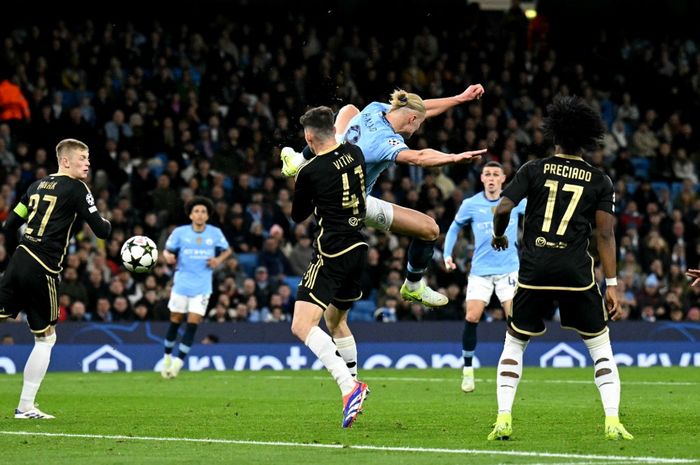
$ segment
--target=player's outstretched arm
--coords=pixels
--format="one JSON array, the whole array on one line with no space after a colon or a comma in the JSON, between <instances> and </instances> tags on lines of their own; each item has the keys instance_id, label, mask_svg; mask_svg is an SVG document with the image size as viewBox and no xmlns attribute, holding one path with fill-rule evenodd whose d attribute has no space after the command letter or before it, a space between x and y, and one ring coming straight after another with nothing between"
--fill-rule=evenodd
<instances>
[{"instance_id":1,"label":"player's outstretched arm","mask_svg":"<svg viewBox=\"0 0 700 465\"><path fill-rule=\"evenodd\" d=\"M457 105L479 98L485 93L483 86L480 84L475 84L469 86L465 91L460 94L451 97L423 100L426 108L426 118L430 118L438 115Z\"/></svg>"},{"instance_id":2,"label":"player's outstretched arm","mask_svg":"<svg viewBox=\"0 0 700 465\"><path fill-rule=\"evenodd\" d=\"M396 163L406 164L424 167L438 167L451 164L462 163L469 163L479 158L482 154L486 153L486 149L464 152L456 154L448 154L432 149L415 150L409 149L399 152L396 158Z\"/></svg>"},{"instance_id":3,"label":"player's outstretched arm","mask_svg":"<svg viewBox=\"0 0 700 465\"><path fill-rule=\"evenodd\" d=\"M690 278L694 279L692 286L696 286L700 284L700 270L698 269L689 269L686 271L686 275Z\"/></svg>"}]
</instances>

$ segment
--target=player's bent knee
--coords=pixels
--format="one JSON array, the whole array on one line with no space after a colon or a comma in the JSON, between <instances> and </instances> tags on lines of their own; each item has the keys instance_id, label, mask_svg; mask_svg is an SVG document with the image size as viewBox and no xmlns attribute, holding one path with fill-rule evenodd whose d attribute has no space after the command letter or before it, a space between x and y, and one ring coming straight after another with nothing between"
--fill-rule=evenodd
<instances>
[{"instance_id":1,"label":"player's bent knee","mask_svg":"<svg viewBox=\"0 0 700 465\"><path fill-rule=\"evenodd\" d=\"M473 324L477 324L479 323L481 318L481 314L473 314L467 313L466 317L466 321Z\"/></svg>"},{"instance_id":2,"label":"player's bent knee","mask_svg":"<svg viewBox=\"0 0 700 465\"><path fill-rule=\"evenodd\" d=\"M434 219L428 217L422 226L420 233L420 239L426 241L432 242L437 240L439 236L440 230L437 224Z\"/></svg>"}]
</instances>

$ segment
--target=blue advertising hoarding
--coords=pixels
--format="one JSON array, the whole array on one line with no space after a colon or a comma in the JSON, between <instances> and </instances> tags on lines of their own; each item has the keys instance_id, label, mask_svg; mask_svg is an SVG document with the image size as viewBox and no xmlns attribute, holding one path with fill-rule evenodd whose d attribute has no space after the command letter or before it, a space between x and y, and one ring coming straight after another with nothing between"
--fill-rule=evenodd
<instances>
[{"instance_id":1,"label":"blue advertising hoarding","mask_svg":"<svg viewBox=\"0 0 700 465\"><path fill-rule=\"evenodd\" d=\"M162 338L168 323L132 323L128 324L67 324L58 326L59 341L53 351L50 370L93 372L159 370L162 357ZM292 336L287 324L203 324L198 333L198 339L211 334L220 340L218 344L195 344L184 367L191 371L209 370L322 369L321 365L310 351ZM358 342L359 362L362 369L383 368L458 368L462 366L461 351L461 322L424 322L389 324L373 323L357 324L352 327ZM700 367L700 325L689 323L655 323L624 322L613 325L611 331L616 360L620 366L675 366ZM555 324L550 324L546 335L531 341L525 354L524 365L548 367L585 367L591 364L587 349L575 332L562 330ZM5 324L0 329L0 335L11 335L17 343L0 346L0 373L16 373L21 371L32 348L32 337L24 324ZM481 324L475 366L495 366L500 355L505 328L503 324Z\"/></svg>"}]
</instances>

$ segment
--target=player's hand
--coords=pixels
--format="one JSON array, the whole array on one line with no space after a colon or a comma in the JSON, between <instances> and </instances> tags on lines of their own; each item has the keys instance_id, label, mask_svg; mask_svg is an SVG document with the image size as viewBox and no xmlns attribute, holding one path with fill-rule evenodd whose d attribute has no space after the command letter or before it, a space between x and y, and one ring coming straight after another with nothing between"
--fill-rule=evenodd
<instances>
[{"instance_id":1,"label":"player's hand","mask_svg":"<svg viewBox=\"0 0 700 465\"><path fill-rule=\"evenodd\" d=\"M221 263L221 261L216 257L210 257L212 258L208 259L208 266L212 269L214 269L218 267Z\"/></svg>"},{"instance_id":2,"label":"player's hand","mask_svg":"<svg viewBox=\"0 0 700 465\"><path fill-rule=\"evenodd\" d=\"M686 275L690 278L694 279L692 286L695 286L700 284L700 269L689 269L686 271Z\"/></svg>"},{"instance_id":3,"label":"player's hand","mask_svg":"<svg viewBox=\"0 0 700 465\"><path fill-rule=\"evenodd\" d=\"M497 251L502 251L507 249L509 245L508 238L505 234L502 236L492 236L491 247Z\"/></svg>"},{"instance_id":4,"label":"player's hand","mask_svg":"<svg viewBox=\"0 0 700 465\"><path fill-rule=\"evenodd\" d=\"M453 261L452 257L448 256L444 258L444 262L445 266L447 272L450 272L456 269L457 265Z\"/></svg>"},{"instance_id":5,"label":"player's hand","mask_svg":"<svg viewBox=\"0 0 700 465\"><path fill-rule=\"evenodd\" d=\"M466 90L457 96L458 100L463 103L466 102L481 98L485 91L481 84L475 84L469 86Z\"/></svg>"},{"instance_id":6,"label":"player's hand","mask_svg":"<svg viewBox=\"0 0 700 465\"><path fill-rule=\"evenodd\" d=\"M618 320L621 318L621 314L619 312L620 305L618 299L617 290L617 286L607 286L605 296L606 307L611 320Z\"/></svg>"},{"instance_id":7,"label":"player's hand","mask_svg":"<svg viewBox=\"0 0 700 465\"><path fill-rule=\"evenodd\" d=\"M464 152L453 155L454 159L454 163L469 163L474 161L480 158L482 154L486 153L488 149L480 149L482 150L470 151Z\"/></svg>"},{"instance_id":8,"label":"player's hand","mask_svg":"<svg viewBox=\"0 0 700 465\"><path fill-rule=\"evenodd\" d=\"M175 265L177 261L177 259L176 255L166 251L163 252L163 257L167 265Z\"/></svg>"}]
</instances>

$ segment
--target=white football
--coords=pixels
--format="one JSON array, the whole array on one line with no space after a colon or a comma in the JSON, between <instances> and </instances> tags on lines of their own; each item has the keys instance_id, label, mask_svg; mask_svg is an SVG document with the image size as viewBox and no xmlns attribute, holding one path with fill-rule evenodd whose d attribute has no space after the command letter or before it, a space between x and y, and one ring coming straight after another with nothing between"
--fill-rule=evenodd
<instances>
[{"instance_id":1,"label":"white football","mask_svg":"<svg viewBox=\"0 0 700 465\"><path fill-rule=\"evenodd\" d=\"M144 273L150 271L156 263L158 258L158 251L155 242L146 236L133 236L124 243L121 249L121 259L124 266L127 270L136 273Z\"/></svg>"}]
</instances>

